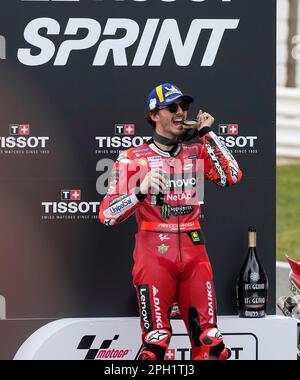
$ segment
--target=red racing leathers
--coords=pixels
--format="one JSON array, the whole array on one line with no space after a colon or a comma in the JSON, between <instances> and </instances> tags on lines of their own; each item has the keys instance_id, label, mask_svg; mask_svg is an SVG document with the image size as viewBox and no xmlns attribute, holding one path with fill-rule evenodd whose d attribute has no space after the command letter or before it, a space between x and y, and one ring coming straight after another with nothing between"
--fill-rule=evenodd
<instances>
[{"instance_id":1,"label":"red racing leathers","mask_svg":"<svg viewBox=\"0 0 300 380\"><path fill-rule=\"evenodd\" d=\"M173 302L177 300L180 310L191 340L193 359L219 358L225 360L228 356L221 335L217 329L212 270L205 246L204 237L199 221L202 196L201 189L201 179L206 178L223 187L230 186L240 181L242 173L235 160L219 138L206 126L199 134L199 142L190 144L179 143L169 152L159 149L152 140L136 148L132 148L121 153L112 171L108 191L100 206L99 218L103 224L112 225L123 221L135 212L136 219L139 227L136 237L134 253L133 281L137 291L143 337L143 351L139 358L154 359L163 359L171 336L171 329L169 317ZM155 195L139 193L139 184L147 172L153 168L158 168L167 173L168 185L164 194Z\"/></svg>"}]
</instances>

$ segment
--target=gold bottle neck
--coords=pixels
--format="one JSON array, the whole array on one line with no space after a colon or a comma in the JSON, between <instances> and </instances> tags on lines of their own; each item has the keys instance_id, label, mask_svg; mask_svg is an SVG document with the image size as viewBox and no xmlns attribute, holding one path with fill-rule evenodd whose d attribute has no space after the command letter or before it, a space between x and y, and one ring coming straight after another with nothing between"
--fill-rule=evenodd
<instances>
[{"instance_id":1,"label":"gold bottle neck","mask_svg":"<svg viewBox=\"0 0 300 380\"><path fill-rule=\"evenodd\" d=\"M249 243L249 247L256 247L256 232L250 232L248 233Z\"/></svg>"}]
</instances>

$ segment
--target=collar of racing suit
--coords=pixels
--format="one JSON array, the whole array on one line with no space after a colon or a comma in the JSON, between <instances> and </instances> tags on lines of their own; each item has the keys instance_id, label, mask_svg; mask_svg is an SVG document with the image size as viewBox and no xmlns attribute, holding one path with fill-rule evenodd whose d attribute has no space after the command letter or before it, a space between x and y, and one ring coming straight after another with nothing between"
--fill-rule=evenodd
<instances>
[{"instance_id":1,"label":"collar of racing suit","mask_svg":"<svg viewBox=\"0 0 300 380\"><path fill-rule=\"evenodd\" d=\"M178 139L178 142L176 142L175 143L176 146L178 143L179 142L183 142L191 140L197 136L198 136L198 132L197 129L188 129L190 130L186 130L186 131L182 137ZM175 140L172 140L159 134L155 131L153 137L154 140L166 146L174 146L174 141Z\"/></svg>"},{"instance_id":2,"label":"collar of racing suit","mask_svg":"<svg viewBox=\"0 0 300 380\"><path fill-rule=\"evenodd\" d=\"M154 140L152 137L148 142L149 147L154 151L159 154L165 157L176 157L180 152L182 148L182 146L181 142L176 142L175 145L173 141L173 146L171 150L167 151L162 149L156 145Z\"/></svg>"},{"instance_id":3,"label":"collar of racing suit","mask_svg":"<svg viewBox=\"0 0 300 380\"><path fill-rule=\"evenodd\" d=\"M175 141L159 134L155 131L153 136L153 140L157 141L157 142L162 144L166 146L172 146L177 145L177 141Z\"/></svg>"}]
</instances>

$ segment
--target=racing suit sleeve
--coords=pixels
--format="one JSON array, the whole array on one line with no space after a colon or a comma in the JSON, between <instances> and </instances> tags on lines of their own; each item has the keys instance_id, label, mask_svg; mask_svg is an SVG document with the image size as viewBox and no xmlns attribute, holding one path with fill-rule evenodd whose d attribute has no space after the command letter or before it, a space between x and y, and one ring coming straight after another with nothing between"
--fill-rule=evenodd
<instances>
[{"instance_id":1,"label":"racing suit sleeve","mask_svg":"<svg viewBox=\"0 0 300 380\"><path fill-rule=\"evenodd\" d=\"M115 163L111 173L107 193L101 203L99 210L99 216L100 222L108 226L112 226L125 220L134 213L136 209L140 206L141 202L146 198L147 194L141 194L136 187L137 182L134 180L133 176L137 174L135 160L129 159L127 153L121 153Z\"/></svg>"},{"instance_id":2,"label":"racing suit sleeve","mask_svg":"<svg viewBox=\"0 0 300 380\"><path fill-rule=\"evenodd\" d=\"M236 161L221 139L208 127L203 127L199 132L201 151L200 158L204 158L204 170L205 178L214 182L219 186L224 187L230 186L239 182L242 177L242 173Z\"/></svg>"}]
</instances>

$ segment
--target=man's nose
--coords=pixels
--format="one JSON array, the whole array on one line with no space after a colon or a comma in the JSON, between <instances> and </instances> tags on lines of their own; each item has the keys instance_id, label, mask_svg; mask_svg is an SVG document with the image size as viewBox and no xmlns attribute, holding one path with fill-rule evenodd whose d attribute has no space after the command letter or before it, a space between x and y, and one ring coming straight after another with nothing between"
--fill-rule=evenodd
<instances>
[{"instance_id":1,"label":"man's nose","mask_svg":"<svg viewBox=\"0 0 300 380\"><path fill-rule=\"evenodd\" d=\"M183 115L185 111L182 109L180 105L178 105L178 108L176 112L176 115L178 115L182 116Z\"/></svg>"}]
</instances>

